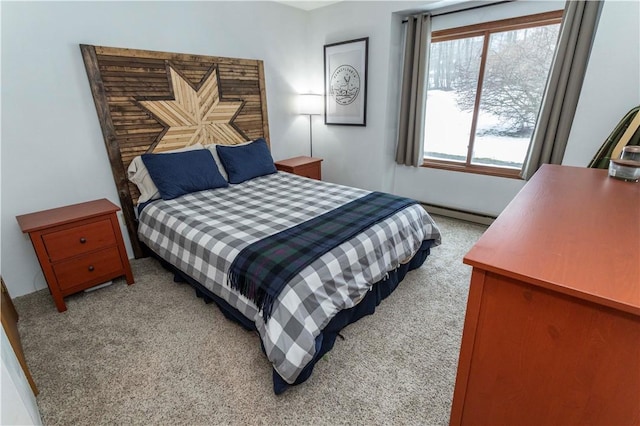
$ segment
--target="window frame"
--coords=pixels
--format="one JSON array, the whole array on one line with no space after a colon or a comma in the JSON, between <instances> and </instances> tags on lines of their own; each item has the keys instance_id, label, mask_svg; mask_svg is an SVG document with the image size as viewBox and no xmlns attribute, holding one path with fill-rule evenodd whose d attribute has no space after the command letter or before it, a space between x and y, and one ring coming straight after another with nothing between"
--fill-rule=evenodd
<instances>
[{"instance_id":1,"label":"window frame","mask_svg":"<svg viewBox=\"0 0 640 426\"><path fill-rule=\"evenodd\" d=\"M537 27L546 25L561 24L564 11L564 9L487 22L442 30L433 31L431 37L431 43L441 42L480 36L484 36L476 92L466 159L464 163L423 157L422 167L426 167L440 169L510 178L521 179L520 175L522 168L516 169L474 164L471 163L483 85L484 75L489 43L491 34L508 31Z\"/></svg>"}]
</instances>

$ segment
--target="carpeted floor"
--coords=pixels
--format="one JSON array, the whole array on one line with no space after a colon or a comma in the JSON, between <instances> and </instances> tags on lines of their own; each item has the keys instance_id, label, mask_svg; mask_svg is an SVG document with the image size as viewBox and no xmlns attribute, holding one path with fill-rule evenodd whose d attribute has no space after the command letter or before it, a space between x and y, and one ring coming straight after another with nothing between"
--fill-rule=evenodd
<instances>
[{"instance_id":1,"label":"carpeted floor","mask_svg":"<svg viewBox=\"0 0 640 426\"><path fill-rule=\"evenodd\" d=\"M432 254L420 269L410 272L397 290L379 306L375 314L347 327L331 352L320 361L309 381L278 396L273 394L270 365L261 351L258 336L225 319L215 306L204 304L188 285L173 283L172 276L151 259L131 261L136 284L128 287L122 279L103 289L66 298L68 311L58 314L47 289L14 300L20 316L19 327L28 363L40 393L37 399L43 422L49 425L143 424L147 425L254 424L415 424L438 425L448 423L471 268L462 264L462 258L487 227L438 216L433 216L443 232L443 245L432 250Z\"/></svg>"}]
</instances>

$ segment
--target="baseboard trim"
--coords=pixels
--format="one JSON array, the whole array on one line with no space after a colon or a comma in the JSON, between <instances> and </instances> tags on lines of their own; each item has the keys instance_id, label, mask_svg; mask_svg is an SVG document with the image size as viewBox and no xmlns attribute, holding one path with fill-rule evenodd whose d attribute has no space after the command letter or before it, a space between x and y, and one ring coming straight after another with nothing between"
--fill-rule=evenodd
<instances>
[{"instance_id":1,"label":"baseboard trim","mask_svg":"<svg viewBox=\"0 0 640 426\"><path fill-rule=\"evenodd\" d=\"M458 209L426 203L421 202L421 205L430 213L467 221L487 225L491 225L496 218L492 216Z\"/></svg>"}]
</instances>

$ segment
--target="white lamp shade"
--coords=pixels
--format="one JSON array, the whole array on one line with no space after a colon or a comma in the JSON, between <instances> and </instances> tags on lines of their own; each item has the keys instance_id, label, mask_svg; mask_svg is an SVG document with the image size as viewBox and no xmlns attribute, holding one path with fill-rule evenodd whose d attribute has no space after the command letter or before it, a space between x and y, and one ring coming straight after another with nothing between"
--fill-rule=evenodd
<instances>
[{"instance_id":1,"label":"white lamp shade","mask_svg":"<svg viewBox=\"0 0 640 426\"><path fill-rule=\"evenodd\" d=\"M319 94L300 94L299 97L299 113L307 115L321 115L324 113L323 96Z\"/></svg>"}]
</instances>

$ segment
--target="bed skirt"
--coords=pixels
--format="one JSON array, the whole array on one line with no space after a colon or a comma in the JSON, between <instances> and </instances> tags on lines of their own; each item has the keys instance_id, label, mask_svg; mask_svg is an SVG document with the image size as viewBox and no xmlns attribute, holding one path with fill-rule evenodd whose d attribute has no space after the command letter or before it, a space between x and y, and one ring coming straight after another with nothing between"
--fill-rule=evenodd
<instances>
[{"instance_id":1,"label":"bed skirt","mask_svg":"<svg viewBox=\"0 0 640 426\"><path fill-rule=\"evenodd\" d=\"M302 371L293 384L288 383L273 369L273 387L275 394L281 394L290 386L301 384L311 376L315 364L328 352L332 349L340 331L348 325L355 322L364 316L373 314L381 301L390 295L404 278L408 271L419 268L425 261L430 252L433 240L425 240L417 252L409 262L388 273L383 280L377 282L360 302L352 308L340 311L332 319L317 337L315 342L316 350L314 357ZM219 308L225 317L239 324L248 331L256 331L255 323L245 317L236 309L202 285L160 257L151 250L146 248L153 256L159 260L162 266L174 273L174 282L186 282L194 287L197 296L203 298L206 303L214 302Z\"/></svg>"}]
</instances>

